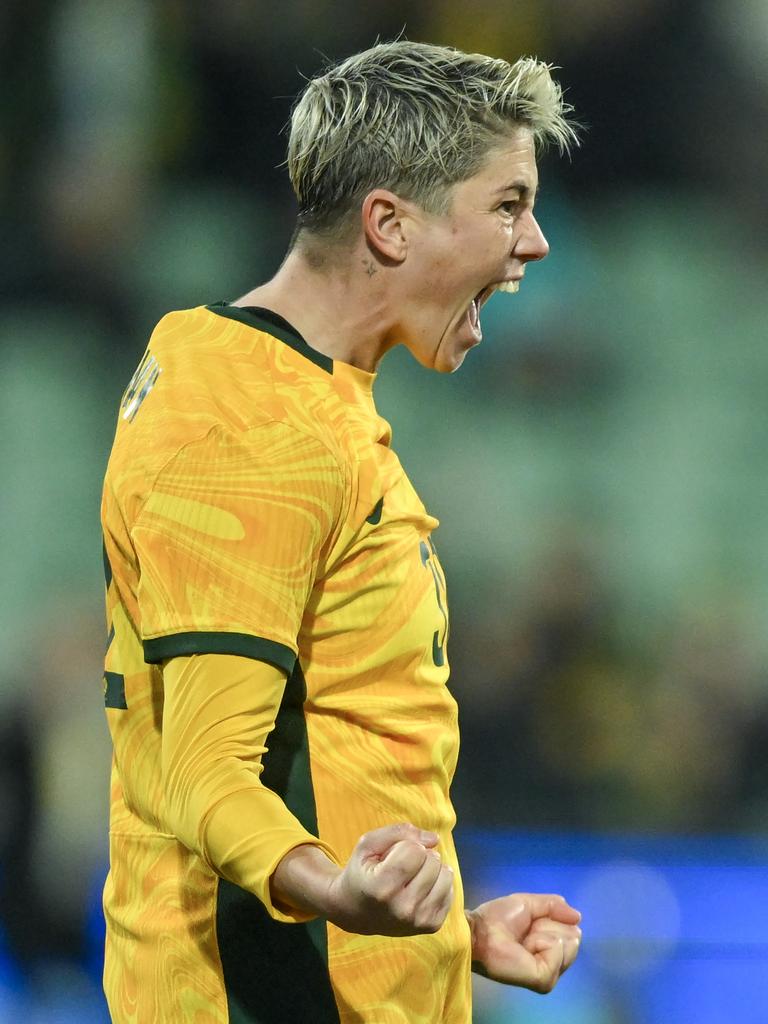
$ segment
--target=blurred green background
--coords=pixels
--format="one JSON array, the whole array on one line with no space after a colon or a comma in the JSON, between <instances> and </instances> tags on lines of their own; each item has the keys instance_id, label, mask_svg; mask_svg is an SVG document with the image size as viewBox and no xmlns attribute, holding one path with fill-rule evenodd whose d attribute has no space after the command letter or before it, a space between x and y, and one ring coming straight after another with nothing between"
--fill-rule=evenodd
<instances>
[{"instance_id":1,"label":"blurred green background","mask_svg":"<svg viewBox=\"0 0 768 1024\"><path fill-rule=\"evenodd\" d=\"M279 9L254 0L131 0L7 0L0 8L0 212L5 240L0 256L0 413L2 428L0 712L0 1020L100 1021L98 895L106 860L107 784L110 750L100 693L104 635L98 501L119 399L155 323L167 310L236 297L275 271L291 234L295 210L283 161L289 107L302 82L325 63L399 34L512 59L529 52L562 67L558 75L587 130L572 159L544 158L538 215L553 250L545 263L531 267L519 296L497 296L483 312L484 342L454 377L431 376L403 352L391 355L380 370L376 402L394 426L394 446L440 528L436 536L450 591L452 686L462 709L463 752L454 790L460 824L496 828L701 835L768 832L768 644L764 622L768 588L766 381L768 377L768 212L764 183L768 174L768 8L763 0L581 0L429 0L371 5L284 0ZM639 1020L619 1001L591 1024L627 1024ZM508 1019L528 1024L541 1019L521 1004ZM490 1020L492 997L486 995L475 1020Z\"/></svg>"}]
</instances>

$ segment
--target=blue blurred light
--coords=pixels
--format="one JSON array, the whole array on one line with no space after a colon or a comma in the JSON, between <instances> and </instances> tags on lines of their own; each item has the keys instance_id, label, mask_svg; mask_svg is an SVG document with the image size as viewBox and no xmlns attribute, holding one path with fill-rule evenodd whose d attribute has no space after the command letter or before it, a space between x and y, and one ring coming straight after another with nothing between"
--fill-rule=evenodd
<instances>
[{"instance_id":1,"label":"blue blurred light","mask_svg":"<svg viewBox=\"0 0 768 1024\"><path fill-rule=\"evenodd\" d=\"M505 1012L518 1024L536 1024L548 1020L580 1020L585 1004L621 1007L622 1020L648 1024L768 1024L768 946L763 915L768 907L768 839L710 837L678 838L640 835L600 836L459 830L456 837L469 904L515 891L559 892L583 911L584 944L581 959L548 1001L550 1008L542 1012L535 997L509 989L485 996L478 1024L502 1019Z\"/></svg>"}]
</instances>

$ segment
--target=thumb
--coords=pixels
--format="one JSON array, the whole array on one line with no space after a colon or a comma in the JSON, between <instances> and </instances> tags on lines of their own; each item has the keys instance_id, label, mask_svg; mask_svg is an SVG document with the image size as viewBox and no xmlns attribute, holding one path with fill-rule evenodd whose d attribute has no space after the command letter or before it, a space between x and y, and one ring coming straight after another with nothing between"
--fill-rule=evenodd
<instances>
[{"instance_id":1,"label":"thumb","mask_svg":"<svg viewBox=\"0 0 768 1024\"><path fill-rule=\"evenodd\" d=\"M553 894L527 894L527 900L532 919L547 918L565 924L578 924L582 918L580 912L568 904L562 896Z\"/></svg>"},{"instance_id":2,"label":"thumb","mask_svg":"<svg viewBox=\"0 0 768 1024\"><path fill-rule=\"evenodd\" d=\"M387 853L390 848L400 841L407 840L415 841L425 847L430 848L436 846L439 840L435 833L420 829L409 823L399 823L380 828L365 834L361 839L358 845L361 852L366 856L382 856Z\"/></svg>"}]
</instances>

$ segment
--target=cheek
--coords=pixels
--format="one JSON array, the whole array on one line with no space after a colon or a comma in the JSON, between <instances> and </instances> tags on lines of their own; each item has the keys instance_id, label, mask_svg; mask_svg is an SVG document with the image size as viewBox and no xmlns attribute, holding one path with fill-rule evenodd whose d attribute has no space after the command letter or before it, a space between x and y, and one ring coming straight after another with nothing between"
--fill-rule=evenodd
<instances>
[{"instance_id":1,"label":"cheek","mask_svg":"<svg viewBox=\"0 0 768 1024\"><path fill-rule=\"evenodd\" d=\"M495 268L497 264L508 256L513 246L517 228L515 222L496 217L494 221L485 225L485 229L482 233L478 233L474 241L473 251L484 266Z\"/></svg>"},{"instance_id":2,"label":"cheek","mask_svg":"<svg viewBox=\"0 0 768 1024\"><path fill-rule=\"evenodd\" d=\"M423 282L424 296L428 302L432 300L437 304L444 304L446 298L456 293L461 285L461 277L462 273L460 259L457 253L436 258Z\"/></svg>"},{"instance_id":3,"label":"cheek","mask_svg":"<svg viewBox=\"0 0 768 1024\"><path fill-rule=\"evenodd\" d=\"M445 278L451 272L451 259L453 248L448 238L444 238L438 242L432 241L430 245L425 245L421 252L417 254L417 260L411 271L411 283L424 297L436 290L440 289Z\"/></svg>"}]
</instances>

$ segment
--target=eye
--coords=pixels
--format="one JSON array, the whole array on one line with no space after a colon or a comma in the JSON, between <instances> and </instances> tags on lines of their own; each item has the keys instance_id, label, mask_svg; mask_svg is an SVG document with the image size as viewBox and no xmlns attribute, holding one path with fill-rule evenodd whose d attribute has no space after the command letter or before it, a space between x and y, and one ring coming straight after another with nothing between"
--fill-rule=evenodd
<instances>
[{"instance_id":1,"label":"eye","mask_svg":"<svg viewBox=\"0 0 768 1024\"><path fill-rule=\"evenodd\" d=\"M514 215L515 212L518 205L518 200L508 200L499 204L499 209L503 211L505 215L510 216Z\"/></svg>"}]
</instances>

